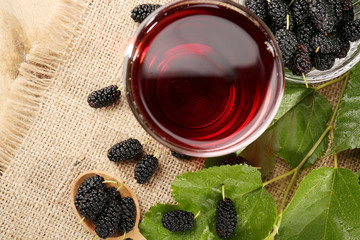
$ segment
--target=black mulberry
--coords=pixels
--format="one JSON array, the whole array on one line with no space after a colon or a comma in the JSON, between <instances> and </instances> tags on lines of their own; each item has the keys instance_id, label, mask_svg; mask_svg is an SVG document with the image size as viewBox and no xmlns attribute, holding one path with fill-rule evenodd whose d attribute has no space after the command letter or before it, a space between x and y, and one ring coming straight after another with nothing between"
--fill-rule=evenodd
<instances>
[{"instance_id":1,"label":"black mulberry","mask_svg":"<svg viewBox=\"0 0 360 240\"><path fill-rule=\"evenodd\" d=\"M335 0L334 3L330 4L332 7L334 13L335 21L335 27L336 27L340 26L341 22L342 24L343 18L342 1L338 0Z\"/></svg>"},{"instance_id":2,"label":"black mulberry","mask_svg":"<svg viewBox=\"0 0 360 240\"><path fill-rule=\"evenodd\" d=\"M105 206L104 210L98 217L95 221L95 231L97 235L101 238L105 239L112 236L118 228L119 224L122 219L121 210L121 206L120 206L118 201L116 200L110 200L106 206Z\"/></svg>"},{"instance_id":3,"label":"black mulberry","mask_svg":"<svg viewBox=\"0 0 360 240\"><path fill-rule=\"evenodd\" d=\"M309 12L311 20L314 25L314 27L322 33L328 33L332 32L335 25L335 16L331 5L325 0L312 0L309 6Z\"/></svg>"},{"instance_id":4,"label":"black mulberry","mask_svg":"<svg viewBox=\"0 0 360 240\"><path fill-rule=\"evenodd\" d=\"M247 160L244 158L240 156L235 156L237 157L227 158L222 161L221 165L231 165L229 166L244 164L248 164Z\"/></svg>"},{"instance_id":5,"label":"black mulberry","mask_svg":"<svg viewBox=\"0 0 360 240\"><path fill-rule=\"evenodd\" d=\"M175 211L170 211L164 214L162 218L162 223L164 227L165 228L172 232L184 232L190 230L194 225L194 215L193 213L181 210L173 210Z\"/></svg>"},{"instance_id":6,"label":"black mulberry","mask_svg":"<svg viewBox=\"0 0 360 240\"><path fill-rule=\"evenodd\" d=\"M272 30L276 31L280 29L293 30L294 26L293 16L292 15L289 7L284 1L280 0L273 0L270 2L266 2L267 5L268 15L271 21L270 25ZM289 15L289 29L287 29L287 15Z\"/></svg>"},{"instance_id":7,"label":"black mulberry","mask_svg":"<svg viewBox=\"0 0 360 240\"><path fill-rule=\"evenodd\" d=\"M108 194L107 196L106 185L102 183L104 179L98 175L85 179L83 183L80 186L75 197L75 205L77 209L81 215L88 219L95 219L100 214L107 202Z\"/></svg>"},{"instance_id":8,"label":"black mulberry","mask_svg":"<svg viewBox=\"0 0 360 240\"><path fill-rule=\"evenodd\" d=\"M309 23L305 23L307 24L304 24L297 26L296 35L297 41L298 39L298 44L304 45L308 48L309 52L313 52L315 49L312 48L310 44L314 34L314 30L311 24Z\"/></svg>"},{"instance_id":9,"label":"black mulberry","mask_svg":"<svg viewBox=\"0 0 360 240\"><path fill-rule=\"evenodd\" d=\"M293 73L295 75L303 76L301 75L306 74L311 71L312 67L312 65L308 49L307 50L306 46L300 45L298 45L297 50L296 50L294 55L291 60L289 67L290 71L291 69Z\"/></svg>"},{"instance_id":10,"label":"black mulberry","mask_svg":"<svg viewBox=\"0 0 360 240\"><path fill-rule=\"evenodd\" d=\"M312 65L316 68L314 69L320 70L322 71L331 69L335 62L335 55L333 54L323 54L319 53L317 54L315 53L312 59Z\"/></svg>"},{"instance_id":11,"label":"black mulberry","mask_svg":"<svg viewBox=\"0 0 360 240\"><path fill-rule=\"evenodd\" d=\"M120 200L120 204L121 208L120 213L122 218L120 222L119 221L119 226L118 228L121 233L129 232L134 228L136 219L136 207L134 202L132 198L128 197L125 197Z\"/></svg>"},{"instance_id":12,"label":"black mulberry","mask_svg":"<svg viewBox=\"0 0 360 240\"><path fill-rule=\"evenodd\" d=\"M281 51L283 60L286 67L289 63L291 58L293 55L296 49L297 44L297 40L295 34L289 31L282 29L278 31L277 31L275 35L276 40Z\"/></svg>"},{"instance_id":13,"label":"black mulberry","mask_svg":"<svg viewBox=\"0 0 360 240\"><path fill-rule=\"evenodd\" d=\"M149 182L149 181L151 177L154 173L158 165L158 160L155 156L151 155L145 155L138 163L135 168L135 173L134 175L137 182L137 183L142 184Z\"/></svg>"},{"instance_id":14,"label":"black mulberry","mask_svg":"<svg viewBox=\"0 0 360 240\"><path fill-rule=\"evenodd\" d=\"M182 154L181 154L171 150L171 152L172 156L173 156L179 159L190 160L191 158L192 157Z\"/></svg>"},{"instance_id":15,"label":"black mulberry","mask_svg":"<svg viewBox=\"0 0 360 240\"><path fill-rule=\"evenodd\" d=\"M340 45L340 49L336 56L338 58L344 58L346 57L348 52L350 49L350 42L346 40L342 40L344 41L341 41Z\"/></svg>"},{"instance_id":16,"label":"black mulberry","mask_svg":"<svg viewBox=\"0 0 360 240\"><path fill-rule=\"evenodd\" d=\"M121 199L121 195L119 191L116 191L118 190L114 187L110 188L107 188L107 191L109 200L111 200L120 201Z\"/></svg>"},{"instance_id":17,"label":"black mulberry","mask_svg":"<svg viewBox=\"0 0 360 240\"><path fill-rule=\"evenodd\" d=\"M343 21L346 22L353 21L354 19L354 13L353 4L351 0L345 0L343 3L342 7L343 17Z\"/></svg>"},{"instance_id":18,"label":"black mulberry","mask_svg":"<svg viewBox=\"0 0 360 240\"><path fill-rule=\"evenodd\" d=\"M110 160L115 162L122 161L134 158L140 154L143 148L143 147L140 142L136 139L129 138L131 139L129 139L116 144L110 148L107 155L109 159Z\"/></svg>"},{"instance_id":19,"label":"black mulberry","mask_svg":"<svg viewBox=\"0 0 360 240\"><path fill-rule=\"evenodd\" d=\"M312 49L318 50L319 53L328 54L333 53L337 53L340 49L340 45L338 37L337 38L336 34L331 34L327 36L326 36L323 34L319 33L319 34L314 35L312 39L310 44Z\"/></svg>"},{"instance_id":20,"label":"black mulberry","mask_svg":"<svg viewBox=\"0 0 360 240\"><path fill-rule=\"evenodd\" d=\"M265 1L267 0L247 0L245 3L246 7L251 11L254 13L261 19L265 22L267 19L267 14Z\"/></svg>"},{"instance_id":21,"label":"black mulberry","mask_svg":"<svg viewBox=\"0 0 360 240\"><path fill-rule=\"evenodd\" d=\"M345 24L343 28L343 33L345 38L351 42L352 42L356 41L360 39L360 19L358 19L345 23Z\"/></svg>"},{"instance_id":22,"label":"black mulberry","mask_svg":"<svg viewBox=\"0 0 360 240\"><path fill-rule=\"evenodd\" d=\"M100 108L109 106L113 104L119 100L121 93L119 89L116 85L112 85L93 92L88 96L88 103L91 107L96 108Z\"/></svg>"},{"instance_id":23,"label":"black mulberry","mask_svg":"<svg viewBox=\"0 0 360 240\"><path fill-rule=\"evenodd\" d=\"M151 13L160 7L161 7L161 5L151 4L143 4L136 6L131 12L131 18L136 22L140 23L146 19Z\"/></svg>"},{"instance_id":24,"label":"black mulberry","mask_svg":"<svg viewBox=\"0 0 360 240\"><path fill-rule=\"evenodd\" d=\"M307 23L309 20L309 5L311 0L295 0L292 5L291 9L295 23L298 25L301 25Z\"/></svg>"},{"instance_id":25,"label":"black mulberry","mask_svg":"<svg viewBox=\"0 0 360 240\"><path fill-rule=\"evenodd\" d=\"M231 199L227 198L224 199L226 200L220 200L217 205L216 214L216 228L218 236L223 239L229 238L235 230L237 222L237 216L235 208L233 203Z\"/></svg>"}]
</instances>

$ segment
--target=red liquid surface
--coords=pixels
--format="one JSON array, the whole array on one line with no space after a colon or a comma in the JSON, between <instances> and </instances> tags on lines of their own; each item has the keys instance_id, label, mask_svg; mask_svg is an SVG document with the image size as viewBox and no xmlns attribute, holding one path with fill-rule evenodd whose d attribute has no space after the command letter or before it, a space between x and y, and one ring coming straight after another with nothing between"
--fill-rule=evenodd
<instances>
[{"instance_id":1,"label":"red liquid surface","mask_svg":"<svg viewBox=\"0 0 360 240\"><path fill-rule=\"evenodd\" d=\"M256 125L269 110L274 105L279 81L275 68L275 60L273 54L269 49L269 39L259 27L238 12L210 4L197 4L170 10L167 15L160 14L139 34L139 38L135 41L136 53L133 57L131 67L131 81L128 81L142 118L148 127L164 140L172 142L176 146L208 151L227 147L235 142L240 141L256 129Z\"/></svg>"}]
</instances>

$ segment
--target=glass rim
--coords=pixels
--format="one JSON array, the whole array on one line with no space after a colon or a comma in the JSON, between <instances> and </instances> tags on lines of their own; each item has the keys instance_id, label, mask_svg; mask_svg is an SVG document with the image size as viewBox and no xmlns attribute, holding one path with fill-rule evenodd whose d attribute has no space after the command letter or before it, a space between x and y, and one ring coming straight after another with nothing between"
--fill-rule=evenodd
<instances>
[{"instance_id":1,"label":"glass rim","mask_svg":"<svg viewBox=\"0 0 360 240\"><path fill-rule=\"evenodd\" d=\"M273 120L280 106L284 92L285 82L285 76L283 62L281 58L280 50L275 40L274 36L266 24L258 20L257 16L243 6L230 0L176 0L162 6L153 12L139 25L132 38L126 50L124 63L123 74L124 87L128 103L136 119L148 134L156 140L165 146L176 152L195 157L214 157L226 155L243 149L254 141L264 133ZM261 124L254 125L256 129L245 138L239 142L235 141L230 144L220 148L206 149L197 149L180 146L169 141L160 136L154 131L151 128L141 116L141 114L138 109L134 98L129 90L128 78L131 67L131 60L136 50L135 48L135 44L142 29L146 27L153 22L154 18L160 13L166 9L189 4L196 4L198 3L212 3L217 4L221 3L228 6L230 5L232 10L234 10L247 17L256 25L263 29L267 35L275 52L274 54L275 62L274 66L277 70L277 78L278 88L274 94L277 96L271 106L272 108L261 119Z\"/></svg>"}]
</instances>

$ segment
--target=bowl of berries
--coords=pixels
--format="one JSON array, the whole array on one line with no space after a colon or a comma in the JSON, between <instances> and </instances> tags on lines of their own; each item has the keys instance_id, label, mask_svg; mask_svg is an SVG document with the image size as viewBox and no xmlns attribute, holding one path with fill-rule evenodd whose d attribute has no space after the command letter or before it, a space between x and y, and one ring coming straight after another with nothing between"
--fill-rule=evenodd
<instances>
[{"instance_id":1,"label":"bowl of berries","mask_svg":"<svg viewBox=\"0 0 360 240\"><path fill-rule=\"evenodd\" d=\"M285 68L285 75L287 80L298 82L314 83L326 81L337 78L351 69L356 63L360 61L360 1L356 0L239 0L239 3L245 6L267 24L274 35L281 50Z\"/></svg>"}]
</instances>

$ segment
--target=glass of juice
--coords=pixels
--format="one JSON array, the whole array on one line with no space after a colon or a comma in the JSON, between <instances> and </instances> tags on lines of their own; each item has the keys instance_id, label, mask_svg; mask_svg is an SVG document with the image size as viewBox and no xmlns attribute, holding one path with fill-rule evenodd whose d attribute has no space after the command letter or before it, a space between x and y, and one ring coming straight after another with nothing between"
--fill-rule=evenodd
<instances>
[{"instance_id":1,"label":"glass of juice","mask_svg":"<svg viewBox=\"0 0 360 240\"><path fill-rule=\"evenodd\" d=\"M211 157L224 155L244 148L261 135L271 123L279 107L284 89L284 70L279 49L271 32L256 16L245 8L229 0L186 1L182 0L164 5L149 16L138 28L126 52L124 70L124 78L128 102L136 118L146 131L158 141L176 152L196 157Z\"/></svg>"}]
</instances>

